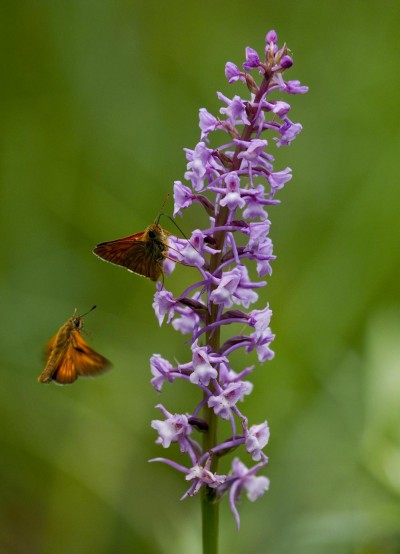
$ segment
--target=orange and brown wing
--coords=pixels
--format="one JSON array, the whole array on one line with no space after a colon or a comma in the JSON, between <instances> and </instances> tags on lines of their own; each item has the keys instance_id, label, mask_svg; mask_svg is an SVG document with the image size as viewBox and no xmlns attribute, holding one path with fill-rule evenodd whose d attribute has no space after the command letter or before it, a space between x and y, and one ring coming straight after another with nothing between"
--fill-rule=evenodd
<instances>
[{"instance_id":1,"label":"orange and brown wing","mask_svg":"<svg viewBox=\"0 0 400 554\"><path fill-rule=\"evenodd\" d=\"M64 355L55 368L54 372L51 379L52 380L61 385L71 384L78 378L78 374L76 366L72 353L72 346L69 346Z\"/></svg>"},{"instance_id":2,"label":"orange and brown wing","mask_svg":"<svg viewBox=\"0 0 400 554\"><path fill-rule=\"evenodd\" d=\"M38 381L42 383L48 383L54 381L60 384L69 384L74 382L78 376L74 361L71 355L71 345L66 345L65 348L56 350L53 346L50 352L46 366L41 375L39 376ZM47 347L49 350L51 342L51 340Z\"/></svg>"},{"instance_id":3,"label":"orange and brown wing","mask_svg":"<svg viewBox=\"0 0 400 554\"><path fill-rule=\"evenodd\" d=\"M67 321L59 330L48 342L45 348L46 366L37 381L44 383L50 383L53 379L54 374L63 362L67 350L69 338L71 333L69 323Z\"/></svg>"},{"instance_id":4,"label":"orange and brown wing","mask_svg":"<svg viewBox=\"0 0 400 554\"><path fill-rule=\"evenodd\" d=\"M93 253L102 259L108 262L125 267L130 268L131 260L135 258L135 255L141 254L145 249L146 244L145 240L145 233L138 233L133 235L123 238L101 243L93 249Z\"/></svg>"},{"instance_id":5,"label":"orange and brown wing","mask_svg":"<svg viewBox=\"0 0 400 554\"><path fill-rule=\"evenodd\" d=\"M125 238L99 244L94 248L93 253L105 261L124 267L130 271L156 281L162 272L162 263L154 260L149 242L142 240L145 236L145 233L139 233Z\"/></svg>"},{"instance_id":6,"label":"orange and brown wing","mask_svg":"<svg viewBox=\"0 0 400 554\"><path fill-rule=\"evenodd\" d=\"M156 282L162 273L164 257L155 257L152 247L147 244L142 250L137 249L129 253L128 261L130 267L126 266L129 270L139 275L149 278Z\"/></svg>"},{"instance_id":7,"label":"orange and brown wing","mask_svg":"<svg viewBox=\"0 0 400 554\"><path fill-rule=\"evenodd\" d=\"M44 351L45 359L46 357L46 362L49 360L52 353L56 345L58 334L57 332L48 342L45 347Z\"/></svg>"},{"instance_id":8,"label":"orange and brown wing","mask_svg":"<svg viewBox=\"0 0 400 554\"><path fill-rule=\"evenodd\" d=\"M79 332L76 332L73 337L69 349L71 358L75 367L76 371L79 376L95 376L111 368L111 364L110 361L92 349L81 336Z\"/></svg>"}]
</instances>

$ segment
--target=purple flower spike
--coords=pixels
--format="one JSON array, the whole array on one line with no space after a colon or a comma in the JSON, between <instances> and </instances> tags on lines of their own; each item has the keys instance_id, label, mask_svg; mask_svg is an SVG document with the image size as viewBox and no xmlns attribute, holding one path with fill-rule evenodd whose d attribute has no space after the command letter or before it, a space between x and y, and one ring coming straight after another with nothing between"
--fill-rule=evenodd
<instances>
[{"instance_id":1,"label":"purple flower spike","mask_svg":"<svg viewBox=\"0 0 400 554\"><path fill-rule=\"evenodd\" d=\"M237 506L244 491L252 502L269 489L269 479L256 474L269 462L265 452L270 434L268 423L250 423L242 410L254 387L246 378L275 356L271 346L275 337L271 329L272 312L266 301L263 278L272 274L271 264L275 259L270 232L270 213L284 187L293 178L290 167L275 167L274 149L291 144L303 127L289 119L290 104L278 96L306 93L308 89L295 80L286 81L283 73L294 65L285 44L279 48L277 33L271 29L266 35L263 59L253 48L247 47L242 71L231 61L225 65L225 74L230 84L245 86L246 98L235 94L231 99L219 92L218 97L222 104L219 118L202 107L199 113L200 139L193 149L185 148L187 164L184 180L174 182L174 215L185 216L195 203L205 218L202 225L196 214L196 226L186 219L189 239L170 236L168 258L164 262L164 271L167 276L174 270L184 272L185 290L172 293L158 283L153 304L158 324L166 323L187 336L185 360L172 364L158 353L151 357L152 385L158 393L178 379L182 386L195 387L200 395L190 413L172 413L159 404L163 418L153 420L152 426L157 432L156 443L165 448L178 447L186 462L178 463L168 458L154 458L182 473L190 485L183 498L194 496L203 488L202 502L207 503L207 514L216 509L221 498L226 495L238 528L240 520ZM245 456L247 465L238 458L234 458L229 476L218 473L219 460L234 449ZM239 349L252 359L242 367L235 367L231 355ZM216 436L217 419L225 420L223 441ZM255 307L260 296L265 308Z\"/></svg>"}]
</instances>

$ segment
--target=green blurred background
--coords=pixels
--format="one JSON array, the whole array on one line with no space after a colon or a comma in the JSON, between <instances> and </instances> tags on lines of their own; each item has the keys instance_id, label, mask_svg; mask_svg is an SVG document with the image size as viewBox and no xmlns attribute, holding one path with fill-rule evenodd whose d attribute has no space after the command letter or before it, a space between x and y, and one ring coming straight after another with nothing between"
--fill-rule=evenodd
<instances>
[{"instance_id":1,"label":"green blurred background","mask_svg":"<svg viewBox=\"0 0 400 554\"><path fill-rule=\"evenodd\" d=\"M166 193L185 171L184 146L191 147L198 141L198 108L218 113L217 89L231 96L244 93L242 86L225 84L224 62L242 63L246 45L262 50L266 32L273 27L294 52L295 65L288 76L310 86L310 94L291 98L293 120L302 122L304 131L290 147L279 151L277 170L291 165L295 177L280 194L283 203L269 211L277 259L269 286L263 291L260 306L268 300L274 312L275 359L254 372L255 389L246 409L252 423L268 419L271 429L267 474L271 480L271 491L253 505L244 496L240 510L243 526L238 534L225 499L221 512L221 552L285 554L400 553L400 439L399 184L399 1L352 1L210 2L143 2L136 0L32 0L2 3L1 163L1 271L2 338L0 384L0 551L9 554L200 553L199 498L178 501L187 487L181 475L164 466L148 464L147 459L164 453L149 422L160 414L153 406L161 400L173 412L190 410L197 400L196 392L181 384L168 387L160 399L149 384L149 356L155 351L170 359L189 360L183 336L166 327L159 328L151 308L155 284L97 260L90 252L95 243L140 231L153 220ZM95 380L79 380L73 387L39 386L36 379L43 368L42 347L74 310L85 311L95 302L99 309L85 319L91 345L113 361L114 370ZM165 285L177 293L195 274L179 267ZM196 208L180 223L186 234L206 221Z\"/></svg>"}]
</instances>

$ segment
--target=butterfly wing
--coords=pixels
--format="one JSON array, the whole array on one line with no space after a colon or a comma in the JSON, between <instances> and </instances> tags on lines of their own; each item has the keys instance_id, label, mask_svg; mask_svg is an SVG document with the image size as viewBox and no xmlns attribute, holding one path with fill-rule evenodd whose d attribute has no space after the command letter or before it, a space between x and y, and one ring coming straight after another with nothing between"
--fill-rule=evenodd
<instances>
[{"instance_id":1,"label":"butterfly wing","mask_svg":"<svg viewBox=\"0 0 400 554\"><path fill-rule=\"evenodd\" d=\"M94 248L93 253L105 261L124 267L132 272L156 281L162 272L162 265L163 257L159 260L154 258L154 248L148 240L142 240L146 237L146 233L138 233L127 237L108 242L101 243Z\"/></svg>"},{"instance_id":2,"label":"butterfly wing","mask_svg":"<svg viewBox=\"0 0 400 554\"><path fill-rule=\"evenodd\" d=\"M71 384L78 378L78 374L76 366L72 353L72 348L73 347L69 346L65 353L65 354L56 367L52 376L50 379L61 385Z\"/></svg>"},{"instance_id":3,"label":"butterfly wing","mask_svg":"<svg viewBox=\"0 0 400 554\"><path fill-rule=\"evenodd\" d=\"M45 368L40 376L39 375L38 381L42 383L48 383L54 381L60 384L68 384L72 383L77 379L78 375L74 361L71 355L71 344L60 350L52 349ZM49 344L47 348L49 348L50 342Z\"/></svg>"},{"instance_id":4,"label":"butterfly wing","mask_svg":"<svg viewBox=\"0 0 400 554\"><path fill-rule=\"evenodd\" d=\"M49 340L45 347L44 352L44 354L47 362L49 360L52 353L56 345L58 333L57 333Z\"/></svg>"},{"instance_id":5,"label":"butterfly wing","mask_svg":"<svg viewBox=\"0 0 400 554\"><path fill-rule=\"evenodd\" d=\"M156 254L152 245L146 244L145 248L139 248L135 247L129 251L127 258L127 262L129 265L128 269L133 272L142 276L149 278L156 282L162 273L164 257Z\"/></svg>"},{"instance_id":6,"label":"butterfly wing","mask_svg":"<svg viewBox=\"0 0 400 554\"><path fill-rule=\"evenodd\" d=\"M78 331L73 336L70 347L70 355L76 371L79 376L95 376L111 368L111 363L104 357L92 349L83 338Z\"/></svg>"},{"instance_id":7,"label":"butterfly wing","mask_svg":"<svg viewBox=\"0 0 400 554\"><path fill-rule=\"evenodd\" d=\"M108 262L125 267L130 269L131 260L134 255L142 253L145 248L145 233L138 233L133 235L123 238L101 243L94 248L93 253L102 259Z\"/></svg>"},{"instance_id":8,"label":"butterfly wing","mask_svg":"<svg viewBox=\"0 0 400 554\"><path fill-rule=\"evenodd\" d=\"M50 383L53 379L55 373L63 363L67 350L69 339L71 335L71 328L70 321L67 321L59 330L56 335L53 336L47 344L45 348L46 364L45 368L40 376L39 375L38 381L44 383Z\"/></svg>"}]
</instances>

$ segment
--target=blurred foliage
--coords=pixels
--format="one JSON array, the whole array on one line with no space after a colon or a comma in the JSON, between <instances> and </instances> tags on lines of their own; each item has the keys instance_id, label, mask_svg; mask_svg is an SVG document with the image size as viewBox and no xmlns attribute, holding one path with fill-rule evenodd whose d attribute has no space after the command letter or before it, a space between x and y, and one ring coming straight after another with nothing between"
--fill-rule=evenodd
<instances>
[{"instance_id":1,"label":"blurred foliage","mask_svg":"<svg viewBox=\"0 0 400 554\"><path fill-rule=\"evenodd\" d=\"M199 499L179 500L187 485L171 468L146 463L149 458L162 453L150 424L158 398L149 384L149 356L154 352L186 362L188 346L172 328L159 328L151 308L155 284L99 261L90 252L95 243L140 231L153 220L165 195L186 170L182 147L192 147L198 139L198 109L203 106L217 114L216 89L230 95L245 93L239 85L227 86L224 75L225 61L242 62L245 45L262 50L265 33L273 27L293 51L295 64L289 76L311 86L309 95L293 98L292 119L303 123L304 131L289 149L280 149L277 168L291 166L295 177L281 193L282 204L270 210L277 262L260 306L268 299L272 308L276 358L254 373L255 389L246 409L252 422L269 421L272 434L269 448L271 491L253 505L245 497L240 508L243 529L237 533L226 501L221 510L221 552L268 552L272 554L391 554L400 552L400 348L399 277L400 189L397 183L399 144L399 3L395 1L279 2L162 2L72 0L3 2L2 6L1 169L1 290L3 321L0 381L0 442L1 450L0 551L9 554L81 554L200 552ZM113 361L114 370L95 380L81 380L72 387L39 386L36 379L43 367L42 346L76 308L82 313L96 302L98 309L85 320L91 345ZM180 385L166 388L163 401L171 411L188 411L196 401L195 393ZM178 268L166 286L178 292L194 276L190 269ZM186 234L205 221L200 208L179 222Z\"/></svg>"}]
</instances>

